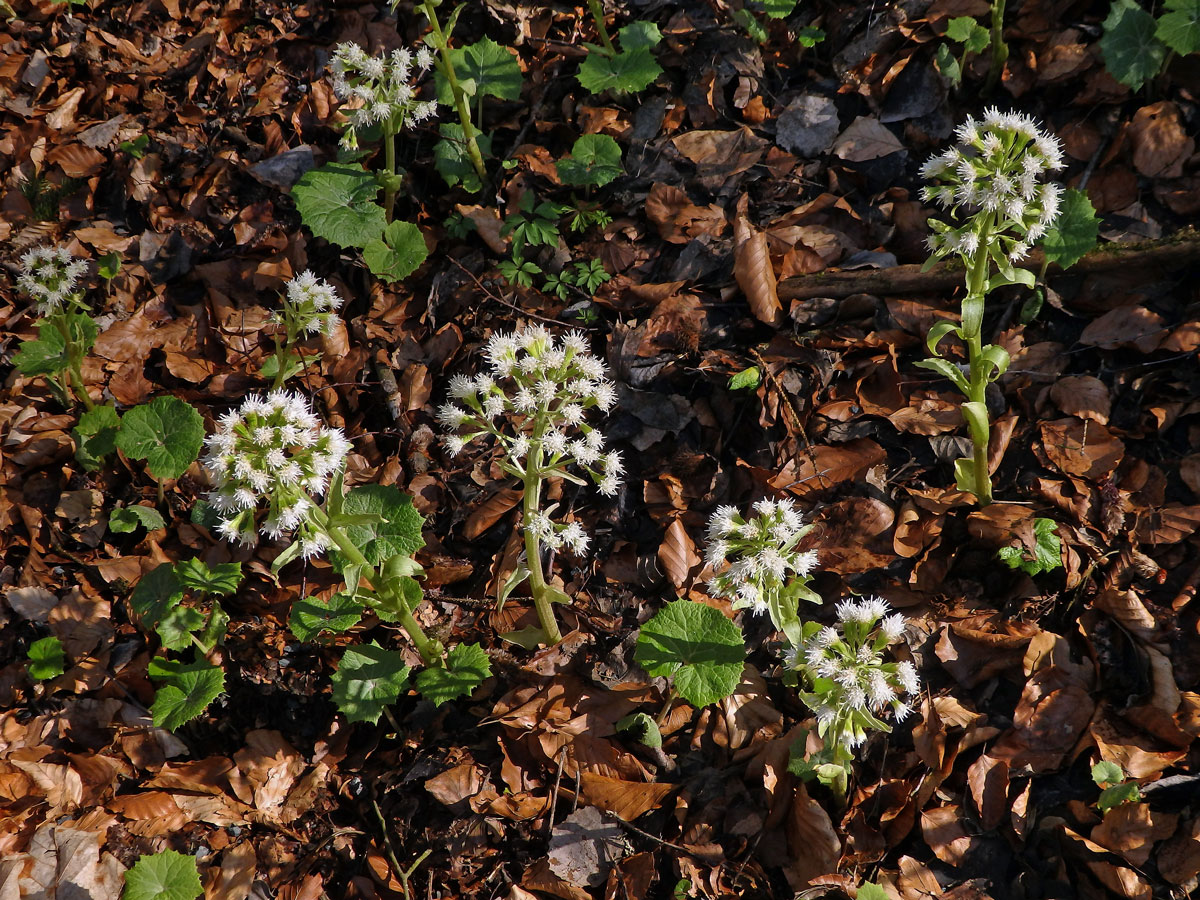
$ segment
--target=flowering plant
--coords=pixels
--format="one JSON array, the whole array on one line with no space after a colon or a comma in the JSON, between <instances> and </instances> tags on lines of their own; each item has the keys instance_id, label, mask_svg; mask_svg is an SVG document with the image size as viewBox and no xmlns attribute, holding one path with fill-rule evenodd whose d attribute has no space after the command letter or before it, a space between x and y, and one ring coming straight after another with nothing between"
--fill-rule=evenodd
<instances>
[{"instance_id":1,"label":"flowering plant","mask_svg":"<svg viewBox=\"0 0 1200 900\"><path fill-rule=\"evenodd\" d=\"M296 348L307 337L318 334L330 335L339 319L337 312L344 302L333 286L306 270L288 282L280 309L272 313L270 322L282 328L282 333L276 335L274 354L263 364L261 372L265 377L273 379L273 389L280 389L287 379L303 370L305 362Z\"/></svg>"},{"instance_id":2,"label":"flowering plant","mask_svg":"<svg viewBox=\"0 0 1200 900\"><path fill-rule=\"evenodd\" d=\"M973 456L955 462L958 489L972 492L983 506L991 502L992 492L987 456L990 428L985 399L986 387L1006 371L1010 356L1001 346L982 343L982 326L986 294L1009 283L1034 287L1034 273L1016 266L1041 239L1059 214L1062 187L1055 183L1039 183L1041 175L1063 168L1061 145L1055 137L1043 131L1027 116L990 109L979 122L970 117L955 131L961 145L931 158L922 168L922 175L934 183L923 188L923 197L955 215L961 225L930 218L929 265L946 256L957 255L965 264L967 293L962 302L961 325L943 321L932 326L926 341L933 358L916 363L949 379L968 398L962 408L973 446ZM968 366L965 372L938 354L938 342L953 331L968 347Z\"/></svg>"},{"instance_id":3,"label":"flowering plant","mask_svg":"<svg viewBox=\"0 0 1200 900\"><path fill-rule=\"evenodd\" d=\"M799 598L820 604L821 598L807 587L817 560L816 550L800 551L797 546L801 539L811 531L812 525L804 525L792 501L763 499L753 506L756 515L747 520L732 506L719 506L709 522L706 560L716 573L708 585L711 593L731 600L734 609L748 608L757 613L770 613L777 626L783 631L787 622L794 617Z\"/></svg>"},{"instance_id":4,"label":"flowering plant","mask_svg":"<svg viewBox=\"0 0 1200 900\"><path fill-rule=\"evenodd\" d=\"M825 747L815 758L792 762L798 774L814 776L831 785L839 795L844 797L853 751L866 740L868 731L890 732L890 726L878 716L890 709L896 721L901 721L911 713L910 698L920 690L920 681L914 665L909 661L885 662L885 650L902 638L905 617L890 611L887 602L877 598L858 601L848 600L837 604L837 623L831 627L809 622L802 627L802 640L789 648L788 666L798 674L806 688L799 696L816 713L818 733Z\"/></svg>"},{"instance_id":5,"label":"flowering plant","mask_svg":"<svg viewBox=\"0 0 1200 900\"><path fill-rule=\"evenodd\" d=\"M79 281L87 270L87 261L74 258L65 247L38 247L27 251L21 258L16 287L32 299L41 318L37 323L38 339L23 341L13 359L14 365L23 375L45 375L58 399L67 407L72 396L89 411L94 405L83 383L81 364L97 338L97 329L83 302L84 292Z\"/></svg>"},{"instance_id":6,"label":"flowering plant","mask_svg":"<svg viewBox=\"0 0 1200 900\"><path fill-rule=\"evenodd\" d=\"M493 436L506 454L501 468L523 482L522 522L525 538L525 561L501 589L500 603L528 576L542 631L537 637L555 644L562 638L550 603L570 601L562 592L546 583L541 556L542 546L557 550L565 547L578 555L587 550L588 536L577 522L557 522L549 517L555 508L541 509L542 482L556 476L580 485L588 483L570 470L582 470L605 497L617 494L624 465L617 451L603 452L603 434L584 420L592 407L608 412L617 397L602 362L590 354L586 337L575 331L558 341L541 325L511 333L493 335L484 350L491 372L472 378L456 375L450 386L451 401L439 408L438 419L449 434L443 439L452 456L459 454L466 444L482 436Z\"/></svg>"},{"instance_id":7,"label":"flowering plant","mask_svg":"<svg viewBox=\"0 0 1200 900\"><path fill-rule=\"evenodd\" d=\"M410 81L429 70L435 60L427 47L420 47L415 54L405 49L397 49L386 55L377 57L368 56L361 46L350 41L337 45L330 64L334 90L341 99L360 101L361 105L351 112L349 124L341 140L343 150L358 150L358 131L379 124L385 134L396 135L403 127L412 127L437 114L437 101L420 101Z\"/></svg>"}]
</instances>

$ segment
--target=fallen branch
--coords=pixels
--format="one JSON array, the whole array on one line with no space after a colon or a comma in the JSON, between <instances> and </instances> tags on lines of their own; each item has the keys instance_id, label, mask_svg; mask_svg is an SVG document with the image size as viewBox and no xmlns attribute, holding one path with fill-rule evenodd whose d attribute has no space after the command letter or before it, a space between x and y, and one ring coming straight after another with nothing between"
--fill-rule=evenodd
<instances>
[{"instance_id":1,"label":"fallen branch","mask_svg":"<svg viewBox=\"0 0 1200 900\"><path fill-rule=\"evenodd\" d=\"M923 272L920 265L902 265L884 269L867 269L847 271L830 271L785 279L778 284L778 297L784 301L818 298L839 298L861 293L882 295L946 290L962 284L963 271L960 263L942 262ZM1112 243L1101 245L1086 255L1069 269L1072 274L1101 272L1126 267L1172 270L1200 262L1200 234L1190 228L1166 239L1133 243ZM1036 272L1042 268L1044 254L1038 249L1022 265ZM1047 270L1052 274L1063 271L1055 263Z\"/></svg>"}]
</instances>

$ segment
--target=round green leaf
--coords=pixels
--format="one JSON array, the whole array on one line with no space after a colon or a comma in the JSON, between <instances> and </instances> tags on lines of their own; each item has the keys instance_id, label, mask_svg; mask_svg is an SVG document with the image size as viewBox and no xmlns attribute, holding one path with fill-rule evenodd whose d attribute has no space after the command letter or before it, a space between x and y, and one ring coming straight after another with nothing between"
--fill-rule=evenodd
<instances>
[{"instance_id":1,"label":"round green leaf","mask_svg":"<svg viewBox=\"0 0 1200 900\"><path fill-rule=\"evenodd\" d=\"M478 644L458 644L447 653L446 666L439 668L432 667L422 670L416 677L416 686L422 696L439 706L444 702L463 696L469 696L490 674L490 661L485 651Z\"/></svg>"},{"instance_id":2,"label":"round green leaf","mask_svg":"<svg viewBox=\"0 0 1200 900\"><path fill-rule=\"evenodd\" d=\"M1047 261L1059 264L1064 269L1070 267L1096 246L1100 224L1090 200L1085 192L1072 188L1066 191L1063 197L1059 215L1042 240L1042 244Z\"/></svg>"},{"instance_id":3,"label":"round green leaf","mask_svg":"<svg viewBox=\"0 0 1200 900\"><path fill-rule=\"evenodd\" d=\"M382 238L370 240L363 248L363 257L372 273L393 282L402 280L418 268L428 256L428 249L418 226L408 222L396 221L386 226Z\"/></svg>"},{"instance_id":4,"label":"round green leaf","mask_svg":"<svg viewBox=\"0 0 1200 900\"><path fill-rule=\"evenodd\" d=\"M617 94L636 93L648 87L662 72L650 49L641 47L609 56L598 53L590 53L581 66L577 77L580 83L589 93L597 94L610 90Z\"/></svg>"},{"instance_id":5,"label":"round green leaf","mask_svg":"<svg viewBox=\"0 0 1200 900\"><path fill-rule=\"evenodd\" d=\"M322 632L342 633L355 626L361 620L363 604L351 594L344 592L338 592L327 598L312 596L304 598L293 603L289 618L289 626L294 636L302 642L310 642Z\"/></svg>"},{"instance_id":6,"label":"round green leaf","mask_svg":"<svg viewBox=\"0 0 1200 900\"><path fill-rule=\"evenodd\" d=\"M60 639L53 635L41 639L30 645L28 653L28 672L32 678L43 681L55 678L63 674L65 662L65 654Z\"/></svg>"},{"instance_id":7,"label":"round green leaf","mask_svg":"<svg viewBox=\"0 0 1200 900\"><path fill-rule=\"evenodd\" d=\"M1200 51L1200 0L1166 0L1165 5L1169 11L1158 19L1155 32L1158 39L1181 57Z\"/></svg>"},{"instance_id":8,"label":"round green leaf","mask_svg":"<svg viewBox=\"0 0 1200 900\"><path fill-rule=\"evenodd\" d=\"M1154 17L1131 0L1115 0L1103 25L1104 33L1099 42L1106 68L1117 80L1135 90L1140 89L1145 82L1154 78L1160 71L1166 55L1166 47L1156 36L1156 23Z\"/></svg>"},{"instance_id":9,"label":"round green leaf","mask_svg":"<svg viewBox=\"0 0 1200 900\"><path fill-rule=\"evenodd\" d=\"M612 136L600 134L588 134L580 137L575 143L570 156L555 163L560 179L564 184L576 186L604 186L624 173L620 147Z\"/></svg>"},{"instance_id":10,"label":"round green leaf","mask_svg":"<svg viewBox=\"0 0 1200 900\"><path fill-rule=\"evenodd\" d=\"M523 81L523 75L514 51L486 37L475 43L450 52L456 78L469 95L481 94L509 100L519 100ZM452 105L454 100L449 84L439 70L436 75L438 102L444 105Z\"/></svg>"},{"instance_id":11,"label":"round green leaf","mask_svg":"<svg viewBox=\"0 0 1200 900\"><path fill-rule=\"evenodd\" d=\"M201 715L208 706L224 689L224 673L221 667L199 663L171 666L173 673L166 676L167 683L157 691L151 710L154 724L172 732L187 722ZM165 670L161 665L166 661L159 661L160 668L151 667L151 677L160 677Z\"/></svg>"},{"instance_id":12,"label":"round green leaf","mask_svg":"<svg viewBox=\"0 0 1200 900\"><path fill-rule=\"evenodd\" d=\"M116 508L110 513L109 528L115 533L131 533L140 525L151 531L164 528L166 524L159 512L152 508L140 505L133 505L128 507Z\"/></svg>"},{"instance_id":13,"label":"round green leaf","mask_svg":"<svg viewBox=\"0 0 1200 900\"><path fill-rule=\"evenodd\" d=\"M406 686L410 669L403 662L403 656L400 652L386 650L373 642L367 645L347 648L336 672L332 677L332 696L338 708L350 722L362 721L375 723L388 705L394 703Z\"/></svg>"},{"instance_id":14,"label":"round green leaf","mask_svg":"<svg viewBox=\"0 0 1200 900\"><path fill-rule=\"evenodd\" d=\"M700 707L716 702L732 694L740 680L745 661L744 640L737 626L716 609L697 602L678 600L672 602L641 628L634 657L648 674L657 677L674 676L675 687L693 706Z\"/></svg>"},{"instance_id":15,"label":"round green leaf","mask_svg":"<svg viewBox=\"0 0 1200 900\"><path fill-rule=\"evenodd\" d=\"M141 857L126 874L122 900L195 900L203 891L195 859L172 850L166 850L156 854Z\"/></svg>"},{"instance_id":16,"label":"round green leaf","mask_svg":"<svg viewBox=\"0 0 1200 900\"><path fill-rule=\"evenodd\" d=\"M375 201L380 188L374 176L358 165L331 163L304 173L294 187L292 193L303 222L315 235L343 247L364 247L382 234L387 224L384 210Z\"/></svg>"},{"instance_id":17,"label":"round green leaf","mask_svg":"<svg viewBox=\"0 0 1200 900\"><path fill-rule=\"evenodd\" d=\"M178 479L198 457L204 438L204 422L199 413L189 404L173 396L161 396L147 404L133 408L122 416L120 429L116 436L116 446L129 458L147 460L147 469L153 477L159 480Z\"/></svg>"},{"instance_id":18,"label":"round green leaf","mask_svg":"<svg viewBox=\"0 0 1200 900\"><path fill-rule=\"evenodd\" d=\"M355 488L346 495L341 512L346 516L368 516L377 519L371 524L355 524L346 526L346 533L372 565L379 565L392 556L402 555L411 557L424 543L421 533L423 518L412 505L412 499L392 485L364 485ZM345 566L345 559L332 550L331 557L340 570Z\"/></svg>"}]
</instances>

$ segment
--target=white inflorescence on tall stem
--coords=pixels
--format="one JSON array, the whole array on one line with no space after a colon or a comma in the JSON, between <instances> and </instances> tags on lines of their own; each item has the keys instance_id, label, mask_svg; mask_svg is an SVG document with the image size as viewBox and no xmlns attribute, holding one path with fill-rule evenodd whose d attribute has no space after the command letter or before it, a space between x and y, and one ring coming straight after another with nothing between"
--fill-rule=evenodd
<instances>
[{"instance_id":1,"label":"white inflorescence on tall stem","mask_svg":"<svg viewBox=\"0 0 1200 900\"><path fill-rule=\"evenodd\" d=\"M331 334L339 318L336 312L341 307L343 300L332 285L306 270L288 282L282 310L272 313L272 321L285 326L290 340L306 335L314 335L320 333Z\"/></svg>"},{"instance_id":2,"label":"white inflorescence on tall stem","mask_svg":"<svg viewBox=\"0 0 1200 900\"><path fill-rule=\"evenodd\" d=\"M618 451L605 451L603 434L585 420L593 407L605 413L615 404L616 393L603 362L591 355L585 335L570 332L559 341L540 325L509 333L494 334L484 349L489 371L474 378L454 376L449 389L452 400L439 407L438 419L448 433L443 439L451 454L456 456L469 442L489 434L499 442L508 457L504 468L518 478L557 476L579 481L568 470L575 466L587 474L604 496L616 495L624 468ZM540 512L523 523L551 548L569 547L575 554L587 549L587 536L577 523L559 524Z\"/></svg>"},{"instance_id":3,"label":"white inflorescence on tall stem","mask_svg":"<svg viewBox=\"0 0 1200 900\"><path fill-rule=\"evenodd\" d=\"M62 309L64 304L75 296L79 279L87 270L86 260L74 258L65 247L37 247L26 252L20 259L21 269L17 279L17 287L34 300L40 315L48 316Z\"/></svg>"},{"instance_id":4,"label":"white inflorescence on tall stem","mask_svg":"<svg viewBox=\"0 0 1200 900\"><path fill-rule=\"evenodd\" d=\"M306 558L317 555L330 546L327 537L309 521L315 498L325 494L333 474L342 467L351 445L340 430L321 426L305 398L286 391L275 391L262 398L250 398L238 409L219 418L217 431L206 439L207 451L203 461L214 485L207 498L221 518L217 530L224 538L254 545L260 535L273 539L295 534L301 542L301 554ZM256 524L256 511L265 502L268 512L261 524Z\"/></svg>"},{"instance_id":5,"label":"white inflorescence on tall stem","mask_svg":"<svg viewBox=\"0 0 1200 900\"><path fill-rule=\"evenodd\" d=\"M359 44L348 42L337 45L330 66L334 90L343 99L358 102L358 106L350 112L350 124L341 141L343 149L353 149L358 147L358 130L380 123L391 134L398 133L401 128L414 126L436 114L437 101L419 101L411 81L428 70L434 63L433 53L423 45L414 54L406 49L398 49L379 57L368 56Z\"/></svg>"},{"instance_id":6,"label":"white inflorescence on tall stem","mask_svg":"<svg viewBox=\"0 0 1200 900\"><path fill-rule=\"evenodd\" d=\"M756 613L768 613L770 599L781 591L790 574L806 578L816 566L817 554L814 550L801 551L797 549L798 542L809 530L791 501L763 499L753 506L755 515L746 520L734 506L718 506L708 525L706 560L716 573L709 583L709 588L714 594L731 600L734 609L748 608Z\"/></svg>"},{"instance_id":7,"label":"white inflorescence on tall stem","mask_svg":"<svg viewBox=\"0 0 1200 900\"><path fill-rule=\"evenodd\" d=\"M1039 128L1031 118L1017 113L1000 113L996 108L988 109L981 121L970 117L955 131L960 145L928 159L920 171L924 178L934 183L923 188L922 197L967 220L959 227L931 218L928 245L935 259L952 254L961 255L968 264L979 252L988 252L992 244L998 241L1003 255L1014 264L1026 256L1031 246L1041 239L1058 216L1063 187L1055 182L1039 182L1042 175L1063 169L1062 147L1057 138Z\"/></svg>"}]
</instances>

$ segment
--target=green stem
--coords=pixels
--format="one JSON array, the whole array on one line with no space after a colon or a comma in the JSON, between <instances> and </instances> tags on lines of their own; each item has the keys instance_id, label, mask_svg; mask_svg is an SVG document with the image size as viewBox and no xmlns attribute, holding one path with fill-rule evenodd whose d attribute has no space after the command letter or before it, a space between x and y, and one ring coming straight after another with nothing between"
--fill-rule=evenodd
<instances>
[{"instance_id":1,"label":"green stem","mask_svg":"<svg viewBox=\"0 0 1200 900\"><path fill-rule=\"evenodd\" d=\"M394 205L396 193L395 180L395 134L385 127L384 133L385 166L387 177L384 195L384 206L386 222L390 224L393 218Z\"/></svg>"},{"instance_id":2,"label":"green stem","mask_svg":"<svg viewBox=\"0 0 1200 900\"><path fill-rule=\"evenodd\" d=\"M487 182L487 173L476 138L476 131L472 124L470 110L465 92L458 81L452 60L447 36L444 34L436 14L432 0L423 0L422 6L433 30L439 55L441 71L446 78L452 93L459 119L464 131L468 156L482 184Z\"/></svg>"},{"instance_id":3,"label":"green stem","mask_svg":"<svg viewBox=\"0 0 1200 900\"><path fill-rule=\"evenodd\" d=\"M546 579L542 569L540 539L529 525L539 510L541 481L541 450L539 429L535 424L535 432L539 437L534 440L527 465L524 481L522 525L524 529L524 536L531 591L539 621L551 645L561 642L562 636L548 595Z\"/></svg>"},{"instance_id":4,"label":"green stem","mask_svg":"<svg viewBox=\"0 0 1200 900\"><path fill-rule=\"evenodd\" d=\"M343 529L332 525L326 515L321 513L314 517L319 527L353 565L361 567L367 579L379 597L389 604L389 610L396 612L401 623L427 666L438 667L443 665L441 644L427 636L405 604L385 578L367 560Z\"/></svg>"},{"instance_id":5,"label":"green stem","mask_svg":"<svg viewBox=\"0 0 1200 900\"><path fill-rule=\"evenodd\" d=\"M992 52L991 64L985 84L985 93L990 93L1000 81L1004 65L1009 55L1009 49L1003 38L1003 20L1005 12L1006 0L992 0L991 32L990 41Z\"/></svg>"},{"instance_id":6,"label":"green stem","mask_svg":"<svg viewBox=\"0 0 1200 900\"><path fill-rule=\"evenodd\" d=\"M968 330L965 316L962 336L968 348L969 374L968 401L980 404L986 412L987 365L983 359L982 320L981 314ZM988 462L989 433L985 424L981 430L972 419L965 417L973 446L972 463L977 500L982 507L992 503L992 492ZM968 297L964 304L964 309L977 300L981 309L985 301L990 261L988 250L992 223L985 222L980 234L979 249L970 267L967 279Z\"/></svg>"},{"instance_id":7,"label":"green stem","mask_svg":"<svg viewBox=\"0 0 1200 900\"><path fill-rule=\"evenodd\" d=\"M598 0L588 0L588 6L597 28L601 42L609 54L615 56L618 52L611 39L605 25L605 18L602 3Z\"/></svg>"},{"instance_id":8,"label":"green stem","mask_svg":"<svg viewBox=\"0 0 1200 900\"><path fill-rule=\"evenodd\" d=\"M81 354L79 348L72 337L68 323L64 314L56 314L52 318L56 328L64 340L67 357L67 382L76 398L88 410L94 409L94 405L84 385L81 370Z\"/></svg>"}]
</instances>

